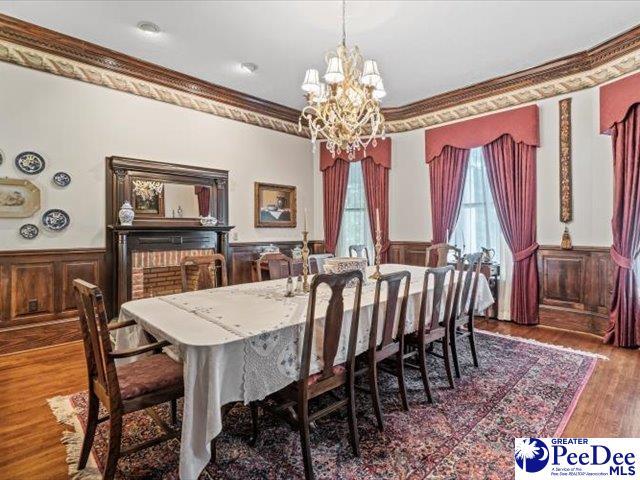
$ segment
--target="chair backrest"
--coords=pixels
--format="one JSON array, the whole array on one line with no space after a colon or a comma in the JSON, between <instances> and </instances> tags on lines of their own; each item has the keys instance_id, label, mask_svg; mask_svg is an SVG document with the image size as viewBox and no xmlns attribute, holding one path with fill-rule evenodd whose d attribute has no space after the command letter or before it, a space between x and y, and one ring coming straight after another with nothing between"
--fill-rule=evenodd
<instances>
[{"instance_id":1,"label":"chair backrest","mask_svg":"<svg viewBox=\"0 0 640 480\"><path fill-rule=\"evenodd\" d=\"M448 257L449 251L454 251L458 257L461 253L461 249L446 243L432 244L426 249L425 266L428 267L439 267L446 266L448 262Z\"/></svg>"},{"instance_id":2,"label":"chair backrest","mask_svg":"<svg viewBox=\"0 0 640 480\"><path fill-rule=\"evenodd\" d=\"M226 262L224 255L215 253L217 254L194 256L187 256L182 259L180 264L181 270L182 288L183 292L213 288L220 286L228 286ZM195 278L188 274L196 270ZM220 270L220 282L218 282L217 270Z\"/></svg>"},{"instance_id":3,"label":"chair backrest","mask_svg":"<svg viewBox=\"0 0 640 480\"><path fill-rule=\"evenodd\" d=\"M425 272L421 300L419 316L419 328L418 332L420 336L427 334L433 329L438 327L441 319L443 320L445 328L448 328L452 313L452 307L455 295L455 267L451 266L427 268ZM431 297L431 310L429 316L427 313L430 295ZM433 292L429 292L429 283L432 278L432 284Z\"/></svg>"},{"instance_id":4,"label":"chair backrest","mask_svg":"<svg viewBox=\"0 0 640 480\"><path fill-rule=\"evenodd\" d=\"M370 260L369 253L368 249L366 245L350 245L348 249L349 255L350 257L354 257L365 258L367 261L367 265L370 265Z\"/></svg>"},{"instance_id":5,"label":"chair backrest","mask_svg":"<svg viewBox=\"0 0 640 480\"><path fill-rule=\"evenodd\" d=\"M329 252L324 254L313 254L309 255L309 270L311 274L324 273L324 263L327 258L331 258L335 256Z\"/></svg>"},{"instance_id":6,"label":"chair backrest","mask_svg":"<svg viewBox=\"0 0 640 480\"><path fill-rule=\"evenodd\" d=\"M268 269L271 280L283 278L287 278L288 276L292 275L292 259L283 254L271 254L266 258L267 260Z\"/></svg>"},{"instance_id":7,"label":"chair backrest","mask_svg":"<svg viewBox=\"0 0 640 480\"><path fill-rule=\"evenodd\" d=\"M318 274L311 281L301 361L300 379L306 387L310 369L311 357L316 345L314 341L316 306L318 288L324 284L331 288L331 293L324 319L322 360L323 365L320 382L334 376L333 367L339 345L343 323L344 309L344 291L350 281L356 280L355 291L347 351L347 366L353 373L359 319L363 278L362 271L349 271L338 274Z\"/></svg>"},{"instance_id":8,"label":"chair backrest","mask_svg":"<svg viewBox=\"0 0 640 480\"><path fill-rule=\"evenodd\" d=\"M104 401L109 400L107 407L115 408L121 402L120 391L114 360L110 355L112 348L107 323L107 316L102 293L99 287L80 279L75 279L73 283L79 314L79 321L83 339L89 380L89 388L95 388L96 394Z\"/></svg>"},{"instance_id":9,"label":"chair backrest","mask_svg":"<svg viewBox=\"0 0 640 480\"><path fill-rule=\"evenodd\" d=\"M483 251L470 254L466 254L456 265L457 279L455 309L454 314L456 318L472 314L475 309L475 302L479 277L483 259L485 255Z\"/></svg>"},{"instance_id":10,"label":"chair backrest","mask_svg":"<svg viewBox=\"0 0 640 480\"><path fill-rule=\"evenodd\" d=\"M369 343L369 348L381 350L403 337L405 330L407 304L408 300L411 277L410 271L401 271L382 275L377 279L374 300L372 315L372 320ZM382 339L378 344L379 314L381 292L383 284L386 284L387 297L383 321L382 334ZM394 332L394 328L401 287L404 280L403 295L400 301L400 306L399 319L397 327Z\"/></svg>"}]
</instances>

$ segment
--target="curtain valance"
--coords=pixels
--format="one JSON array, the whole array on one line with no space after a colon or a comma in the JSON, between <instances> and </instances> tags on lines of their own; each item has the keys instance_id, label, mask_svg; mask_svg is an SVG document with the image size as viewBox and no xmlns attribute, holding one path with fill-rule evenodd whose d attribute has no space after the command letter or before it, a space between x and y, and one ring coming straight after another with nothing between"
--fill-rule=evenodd
<instances>
[{"instance_id":1,"label":"curtain valance","mask_svg":"<svg viewBox=\"0 0 640 480\"><path fill-rule=\"evenodd\" d=\"M538 109L537 104L525 107L519 108L451 124L431 129L425 130L426 163L429 163L439 156L445 146L467 149L484 146L490 143L505 134L509 134L516 143L523 143L533 146L539 146L539 128Z\"/></svg>"},{"instance_id":2,"label":"curtain valance","mask_svg":"<svg viewBox=\"0 0 640 480\"><path fill-rule=\"evenodd\" d=\"M600 88L600 133L611 134L615 123L623 121L632 105L640 102L640 74L635 74L604 86Z\"/></svg>"},{"instance_id":3,"label":"curtain valance","mask_svg":"<svg viewBox=\"0 0 640 480\"><path fill-rule=\"evenodd\" d=\"M376 147L370 144L366 151L366 156L364 151L357 152L356 158L352 161L360 161L366 158L371 158L375 164L382 166L387 169L391 169L391 138L379 139L376 140ZM326 145L323 141L320 146L320 170L323 171L332 166L339 158L346 161L350 161L348 159L338 155L334 158L331 153L326 147Z\"/></svg>"}]
</instances>

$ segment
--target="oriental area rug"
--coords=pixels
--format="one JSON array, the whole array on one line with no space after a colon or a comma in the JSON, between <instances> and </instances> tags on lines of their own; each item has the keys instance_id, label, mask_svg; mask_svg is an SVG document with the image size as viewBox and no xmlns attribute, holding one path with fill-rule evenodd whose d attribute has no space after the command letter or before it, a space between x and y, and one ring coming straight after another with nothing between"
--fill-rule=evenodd
<instances>
[{"instance_id":1,"label":"oriental area rug","mask_svg":"<svg viewBox=\"0 0 640 480\"><path fill-rule=\"evenodd\" d=\"M441 359L430 356L430 377L435 396L434 405L427 402L418 370L406 369L410 411L402 411L396 377L381 373L380 380L385 426L383 434L377 430L369 393L359 392L357 402L361 457L355 459L350 448L346 412L337 412L318 421L311 433L311 449L316 479L511 479L514 474L514 437L549 437L561 434L599 358L595 355L518 338L478 332L476 336L480 367L474 369L467 343L463 341L459 346L461 378L456 380L456 389L449 389ZM260 435L254 448L249 445L251 423L248 408L238 404L226 416L223 432L217 441L217 463L209 463L199 478L203 480L260 479L289 479L304 478L299 437L286 423L264 412L260 415ZM49 403L58 421L69 426L62 439L67 449L70 477L76 480L99 479L107 449L107 422L102 423L98 429L89 465L82 472L76 469L83 434L86 405L85 391L69 396L50 399ZM173 440L119 459L117 479L178 479L179 440ZM135 444L159 434L160 430L147 414L140 412L125 416L123 445ZM167 423L170 417L168 405L157 407L157 411Z\"/></svg>"}]
</instances>

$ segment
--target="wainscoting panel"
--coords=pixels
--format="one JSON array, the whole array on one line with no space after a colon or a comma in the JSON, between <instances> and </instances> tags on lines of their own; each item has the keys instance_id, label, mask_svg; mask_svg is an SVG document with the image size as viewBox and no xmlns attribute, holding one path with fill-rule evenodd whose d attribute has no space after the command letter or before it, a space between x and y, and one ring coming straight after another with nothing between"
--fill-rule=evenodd
<instances>
[{"instance_id":1,"label":"wainscoting panel","mask_svg":"<svg viewBox=\"0 0 640 480\"><path fill-rule=\"evenodd\" d=\"M426 260L426 249L430 244L430 242L414 241L392 241L389 250L389 263L403 264L415 266L425 266Z\"/></svg>"},{"instance_id":2,"label":"wainscoting panel","mask_svg":"<svg viewBox=\"0 0 640 480\"><path fill-rule=\"evenodd\" d=\"M0 252L0 354L21 350L40 347L80 339L80 334L77 322L77 313L72 285L73 279L78 278L97 284L103 288L107 285L104 259L105 253L104 249L62 249L60 250L12 251Z\"/></svg>"},{"instance_id":3,"label":"wainscoting panel","mask_svg":"<svg viewBox=\"0 0 640 480\"><path fill-rule=\"evenodd\" d=\"M607 247L575 247L571 250L563 250L557 246L541 246L538 252L538 259L540 291L540 324L601 335L605 332L608 322L608 313L612 288L611 281L613 267Z\"/></svg>"}]
</instances>

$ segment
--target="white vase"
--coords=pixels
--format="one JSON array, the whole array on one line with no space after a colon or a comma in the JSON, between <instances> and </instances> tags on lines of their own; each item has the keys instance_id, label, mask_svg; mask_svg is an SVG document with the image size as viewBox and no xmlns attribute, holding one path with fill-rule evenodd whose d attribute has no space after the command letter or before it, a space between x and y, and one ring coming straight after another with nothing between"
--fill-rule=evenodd
<instances>
[{"instance_id":1,"label":"white vase","mask_svg":"<svg viewBox=\"0 0 640 480\"><path fill-rule=\"evenodd\" d=\"M118 214L121 225L127 226L131 226L133 222L135 215L134 211L129 201L125 201L120 209Z\"/></svg>"}]
</instances>

